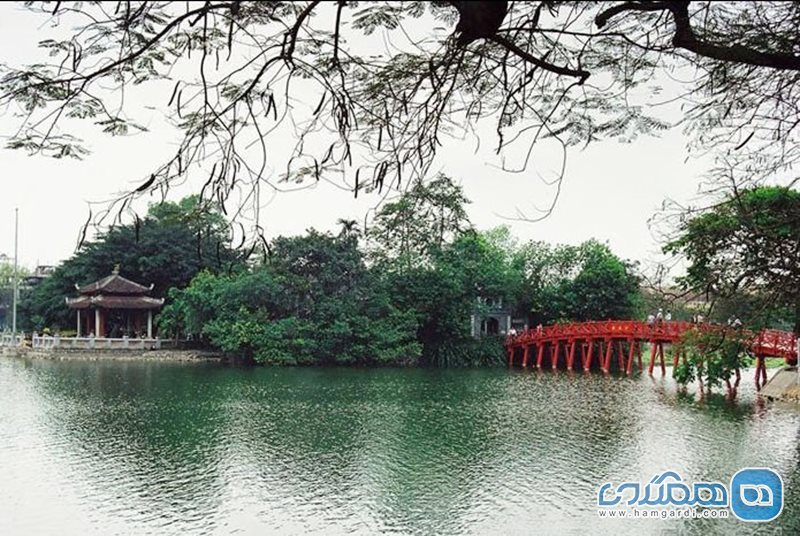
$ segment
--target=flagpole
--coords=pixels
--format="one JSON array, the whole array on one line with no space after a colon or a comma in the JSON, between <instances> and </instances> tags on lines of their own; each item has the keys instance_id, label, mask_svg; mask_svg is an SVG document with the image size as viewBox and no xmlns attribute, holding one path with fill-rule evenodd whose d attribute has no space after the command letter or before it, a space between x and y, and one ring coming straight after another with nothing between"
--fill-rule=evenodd
<instances>
[{"instance_id":1,"label":"flagpole","mask_svg":"<svg viewBox=\"0 0 800 536\"><path fill-rule=\"evenodd\" d=\"M12 344L16 346L17 324L17 307L18 285L18 208L15 208L15 229L14 252L13 288L12 304Z\"/></svg>"}]
</instances>

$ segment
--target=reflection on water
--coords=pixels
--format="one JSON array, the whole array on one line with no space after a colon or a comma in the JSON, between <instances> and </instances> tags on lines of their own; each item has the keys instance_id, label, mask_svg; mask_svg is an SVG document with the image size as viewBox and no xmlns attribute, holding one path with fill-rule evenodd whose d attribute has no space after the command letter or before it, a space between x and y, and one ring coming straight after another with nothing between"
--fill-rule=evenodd
<instances>
[{"instance_id":1,"label":"reflection on water","mask_svg":"<svg viewBox=\"0 0 800 536\"><path fill-rule=\"evenodd\" d=\"M745 381L734 407L713 396L702 405L676 391L671 379L497 370L374 370L249 368L157 363L57 362L4 359L0 361L0 534L375 534L691 533L799 533L800 527L799 412L792 408L759 404ZM751 526L734 520L600 520L595 512L596 490L601 481L646 481L656 472L675 469L687 480L726 480L742 466L771 466L781 473L787 486L785 511L775 523Z\"/></svg>"}]
</instances>

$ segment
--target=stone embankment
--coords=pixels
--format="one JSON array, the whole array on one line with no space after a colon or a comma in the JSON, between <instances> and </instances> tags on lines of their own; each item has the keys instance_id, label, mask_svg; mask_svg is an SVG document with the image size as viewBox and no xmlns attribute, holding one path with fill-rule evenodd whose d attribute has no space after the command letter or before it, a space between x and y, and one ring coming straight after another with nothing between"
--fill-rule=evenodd
<instances>
[{"instance_id":1,"label":"stone embankment","mask_svg":"<svg viewBox=\"0 0 800 536\"><path fill-rule=\"evenodd\" d=\"M787 367L778 371L765 385L760 392L760 396L773 400L777 400L796 403L800 403L800 378L797 367Z\"/></svg>"}]
</instances>

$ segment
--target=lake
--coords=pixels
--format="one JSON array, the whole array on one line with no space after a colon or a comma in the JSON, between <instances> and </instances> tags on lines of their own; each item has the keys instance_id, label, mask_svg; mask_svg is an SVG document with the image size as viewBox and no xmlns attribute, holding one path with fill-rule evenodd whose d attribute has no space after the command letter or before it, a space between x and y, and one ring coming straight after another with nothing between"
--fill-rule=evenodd
<instances>
[{"instance_id":1,"label":"lake","mask_svg":"<svg viewBox=\"0 0 800 536\"><path fill-rule=\"evenodd\" d=\"M0 358L0 534L144 535L229 534L627 534L800 533L799 409L757 402L748 370L734 406L715 396L702 405L679 393L670 378L488 369L471 370L259 368L153 362L47 361ZM785 483L785 510L775 522L751 525L737 520L646 520L598 519L597 487L604 481L648 481L653 474L672 469L688 480L727 480L746 465L777 469Z\"/></svg>"}]
</instances>

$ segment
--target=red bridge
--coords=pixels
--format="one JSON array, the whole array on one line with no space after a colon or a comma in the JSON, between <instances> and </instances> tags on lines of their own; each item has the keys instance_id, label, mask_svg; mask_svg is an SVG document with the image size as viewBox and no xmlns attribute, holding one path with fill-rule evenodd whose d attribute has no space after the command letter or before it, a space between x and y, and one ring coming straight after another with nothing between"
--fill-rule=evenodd
<instances>
[{"instance_id":1,"label":"red bridge","mask_svg":"<svg viewBox=\"0 0 800 536\"><path fill-rule=\"evenodd\" d=\"M797 334L769 329L756 333L750 331L712 324L697 324L681 321L662 321L651 325L645 322L628 320L596 321L559 324L527 330L518 335L508 337L505 344L508 354L509 366L513 366L518 358L523 369L534 362L538 369L548 365L555 370L563 365L568 371L578 367L588 372L594 366L607 373L614 368L632 375L635 363L642 370L642 343L650 343L650 358L648 372L652 374L656 361L660 362L661 372L665 375L665 344L672 345L674 367L679 363L681 349L677 344L686 332L693 329L704 331L727 331L744 333L752 354L756 359L756 384L758 388L766 379L766 367L763 359L770 357L783 358L787 364L796 364L798 357Z\"/></svg>"}]
</instances>

